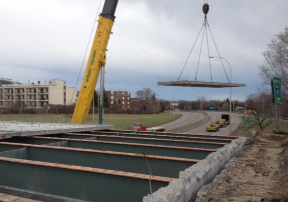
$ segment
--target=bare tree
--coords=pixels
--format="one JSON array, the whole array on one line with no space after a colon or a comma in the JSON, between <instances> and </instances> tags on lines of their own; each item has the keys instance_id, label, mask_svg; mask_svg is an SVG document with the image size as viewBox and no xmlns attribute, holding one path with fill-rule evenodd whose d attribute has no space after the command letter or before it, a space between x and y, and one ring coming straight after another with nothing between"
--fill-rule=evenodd
<instances>
[{"instance_id":1,"label":"bare tree","mask_svg":"<svg viewBox=\"0 0 288 202\"><path fill-rule=\"evenodd\" d=\"M199 104L200 102L200 110L206 109L205 108L207 104L207 101L205 96L200 96L198 99Z\"/></svg>"},{"instance_id":2,"label":"bare tree","mask_svg":"<svg viewBox=\"0 0 288 202\"><path fill-rule=\"evenodd\" d=\"M258 92L254 94L249 95L246 100L247 111L248 110L253 110L253 115L252 113L251 117L253 120L253 124L246 128L249 129L253 127L256 126L260 129L261 133L268 126L272 124L273 119L275 116L275 112L274 105L272 102L272 96L268 89L258 89Z\"/></svg>"},{"instance_id":3,"label":"bare tree","mask_svg":"<svg viewBox=\"0 0 288 202\"><path fill-rule=\"evenodd\" d=\"M153 91L149 88L144 88L143 90L139 90L136 92L137 98L141 99L142 100L147 100L151 99L151 98L153 95Z\"/></svg>"},{"instance_id":4,"label":"bare tree","mask_svg":"<svg viewBox=\"0 0 288 202\"><path fill-rule=\"evenodd\" d=\"M268 44L268 50L262 53L265 59L264 64L259 67L261 76L267 82L265 83L270 83L270 81L273 77L277 77L282 79L283 90L284 92L288 92L288 27L286 27L283 32L279 33L274 39L272 39L270 44Z\"/></svg>"},{"instance_id":5,"label":"bare tree","mask_svg":"<svg viewBox=\"0 0 288 202\"><path fill-rule=\"evenodd\" d=\"M255 112L257 112L257 116L264 117L275 117L275 105L276 104L272 103L272 98L271 91L266 88L262 89L259 88L257 93L248 95L246 101L246 106L247 110L252 110Z\"/></svg>"},{"instance_id":6,"label":"bare tree","mask_svg":"<svg viewBox=\"0 0 288 202\"><path fill-rule=\"evenodd\" d=\"M149 88L145 88L142 90L138 90L136 93L137 98L139 98L141 103L142 112L145 113L150 113L154 112L153 102L156 103L156 98L154 92Z\"/></svg>"},{"instance_id":7,"label":"bare tree","mask_svg":"<svg viewBox=\"0 0 288 202\"><path fill-rule=\"evenodd\" d=\"M272 124L272 120L271 116L270 118L262 116L259 115L261 114L255 113L257 114L253 114L255 122L255 125L258 126L261 132L265 130L264 129L268 126Z\"/></svg>"},{"instance_id":8,"label":"bare tree","mask_svg":"<svg viewBox=\"0 0 288 202\"><path fill-rule=\"evenodd\" d=\"M225 101L227 102L223 102L221 109L223 111L229 111L230 110L230 106L229 102Z\"/></svg>"}]
</instances>

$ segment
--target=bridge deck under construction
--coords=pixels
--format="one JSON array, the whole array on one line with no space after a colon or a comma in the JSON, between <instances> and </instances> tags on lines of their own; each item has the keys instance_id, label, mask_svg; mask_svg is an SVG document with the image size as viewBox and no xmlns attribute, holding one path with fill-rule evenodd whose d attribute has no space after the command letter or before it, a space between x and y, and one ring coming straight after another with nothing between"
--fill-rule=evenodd
<instances>
[{"instance_id":1,"label":"bridge deck under construction","mask_svg":"<svg viewBox=\"0 0 288 202\"><path fill-rule=\"evenodd\" d=\"M238 137L223 136L195 135L191 134L121 131L108 129L95 130L90 128L85 131L52 132L38 133L25 131L25 137L17 136L6 138L0 140L0 189L16 190L24 192L23 197L30 200L32 195L51 197L56 200L64 199L68 200L99 201L142 201L142 198L150 193L168 185L171 181L179 177L179 172L196 164L210 154L227 145ZM5 135L5 131L1 133Z\"/></svg>"}]
</instances>

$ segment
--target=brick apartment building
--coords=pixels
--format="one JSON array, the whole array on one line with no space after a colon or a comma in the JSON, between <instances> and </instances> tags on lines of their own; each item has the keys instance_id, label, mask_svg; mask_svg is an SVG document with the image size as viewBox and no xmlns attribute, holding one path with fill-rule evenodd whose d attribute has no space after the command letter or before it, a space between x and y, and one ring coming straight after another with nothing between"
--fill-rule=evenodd
<instances>
[{"instance_id":1,"label":"brick apartment building","mask_svg":"<svg viewBox=\"0 0 288 202\"><path fill-rule=\"evenodd\" d=\"M131 98L130 101L130 110L136 113L139 113L139 110L141 110L141 102L139 98Z\"/></svg>"},{"instance_id":2,"label":"brick apartment building","mask_svg":"<svg viewBox=\"0 0 288 202\"><path fill-rule=\"evenodd\" d=\"M131 93L130 93L126 91L107 91L105 92L108 99L109 107L109 108L118 109L122 109L122 110L127 112L128 111L135 113L138 113L141 107L141 103L139 98L131 98Z\"/></svg>"},{"instance_id":3,"label":"brick apartment building","mask_svg":"<svg viewBox=\"0 0 288 202\"><path fill-rule=\"evenodd\" d=\"M108 91L104 92L106 93L108 99L109 107L112 108L121 108L125 111L129 110L130 108L131 93L130 93L126 91Z\"/></svg>"}]
</instances>

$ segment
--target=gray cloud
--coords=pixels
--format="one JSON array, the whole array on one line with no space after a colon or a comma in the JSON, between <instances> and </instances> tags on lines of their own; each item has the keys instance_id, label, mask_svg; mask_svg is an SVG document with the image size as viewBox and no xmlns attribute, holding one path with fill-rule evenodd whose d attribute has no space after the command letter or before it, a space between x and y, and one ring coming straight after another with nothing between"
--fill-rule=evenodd
<instances>
[{"instance_id":1,"label":"gray cloud","mask_svg":"<svg viewBox=\"0 0 288 202\"><path fill-rule=\"evenodd\" d=\"M127 90L133 93L142 88L151 87L161 98L172 99L196 99L201 95L192 89L161 87L155 86L159 78L178 77L189 52L203 22L202 1L190 0L119 0L113 32L108 46L106 72L106 90ZM75 85L100 0L25 0L27 1L13 0L8 1L0 0L0 29L1 33L0 42L0 76L7 77L17 81L61 79L67 80L68 84ZM261 85L257 67L263 62L261 52L265 51L270 40L287 26L287 12L288 2L281 0L270 1L266 0L219 0L215 1L209 0L210 10L208 17L210 26L222 57L226 58L232 64L233 82L249 84L247 88L235 89L237 99L245 99L245 96L256 91L256 87ZM199 47L197 44L183 75L194 80ZM209 80L209 68L207 64L207 51L204 47L199 72L199 80ZM228 89L219 90L203 89L197 89L205 94L206 99L222 98L229 94ZM212 59L213 79L226 82L224 73L217 59ZM215 48L211 47L211 54L216 55ZM82 81L83 69L78 87Z\"/></svg>"}]
</instances>

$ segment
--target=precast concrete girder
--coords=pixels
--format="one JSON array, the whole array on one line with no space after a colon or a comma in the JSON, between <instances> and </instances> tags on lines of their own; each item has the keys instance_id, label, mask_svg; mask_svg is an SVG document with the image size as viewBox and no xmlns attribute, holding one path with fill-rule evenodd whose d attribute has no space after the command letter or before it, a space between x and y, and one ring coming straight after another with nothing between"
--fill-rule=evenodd
<instances>
[{"instance_id":1,"label":"precast concrete girder","mask_svg":"<svg viewBox=\"0 0 288 202\"><path fill-rule=\"evenodd\" d=\"M215 88L220 88L237 87L243 87L247 86L244 84L230 83L212 82L194 81L186 80L182 80L184 81L177 81L161 82L157 82L157 85L160 86L172 86L189 87L198 87Z\"/></svg>"}]
</instances>

